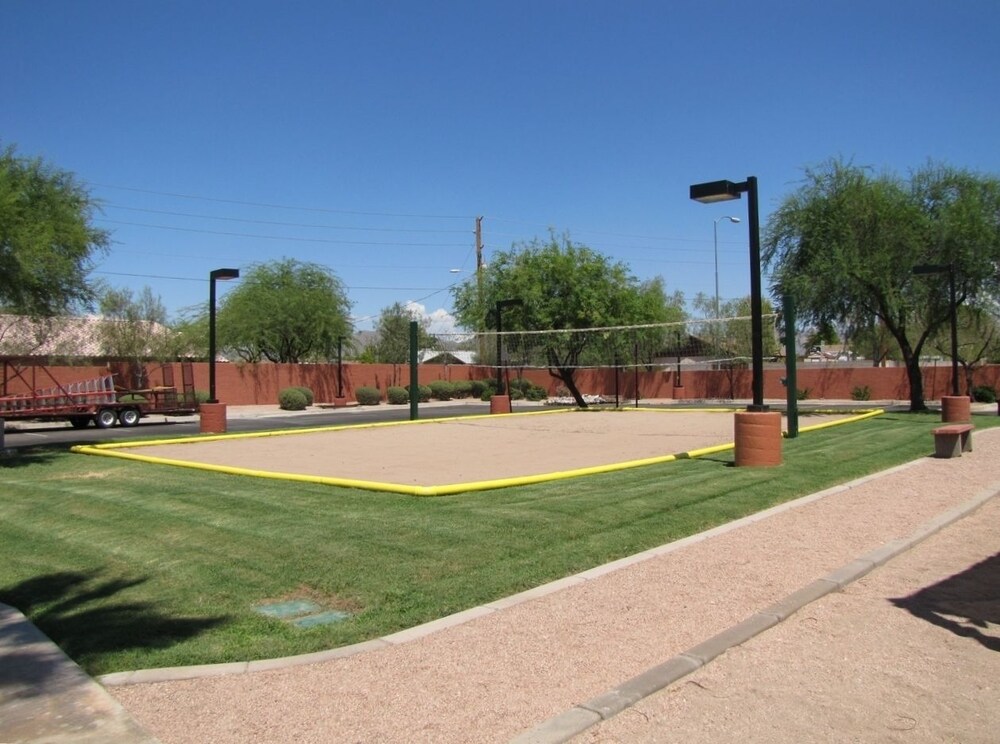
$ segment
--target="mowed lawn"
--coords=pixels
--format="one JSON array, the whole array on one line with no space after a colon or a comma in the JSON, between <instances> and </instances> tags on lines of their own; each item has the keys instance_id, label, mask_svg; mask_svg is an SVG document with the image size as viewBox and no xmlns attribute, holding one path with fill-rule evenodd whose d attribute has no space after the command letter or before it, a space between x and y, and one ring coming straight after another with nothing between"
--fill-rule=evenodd
<instances>
[{"instance_id":1,"label":"mowed lawn","mask_svg":"<svg viewBox=\"0 0 1000 744\"><path fill-rule=\"evenodd\" d=\"M347 645L417 625L691 534L817 490L933 453L931 429L940 424L938 414L887 414L873 419L809 433L784 443L784 465L765 469L733 468L731 453L548 484L433 498L424 498L226 475L44 449L30 450L0 459L0 601L19 608L92 674L143 668L278 657ZM255 611L262 603L304 599L351 615L341 622L306 629ZM976 419L979 428L1000 423L993 415ZM462 452L440 452L442 458L462 457Z\"/></svg>"}]
</instances>

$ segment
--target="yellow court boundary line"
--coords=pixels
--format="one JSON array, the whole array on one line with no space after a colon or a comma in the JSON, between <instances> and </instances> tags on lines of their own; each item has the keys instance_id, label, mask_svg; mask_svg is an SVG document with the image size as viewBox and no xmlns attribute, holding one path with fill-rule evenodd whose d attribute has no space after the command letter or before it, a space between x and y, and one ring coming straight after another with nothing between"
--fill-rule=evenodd
<instances>
[{"instance_id":1,"label":"yellow court boundary line","mask_svg":"<svg viewBox=\"0 0 1000 744\"><path fill-rule=\"evenodd\" d=\"M192 443L212 441L395 426L438 423L494 417L495 413L460 418L448 418L322 427L303 429L216 435L130 443L108 443L96 445L78 445L71 448L75 453L112 457L154 464L167 465L227 474L343 487L416 496L440 496L549 482L612 472L710 455L734 449L735 443L729 443L673 454L590 467L508 478L426 486L415 486L396 483L268 471L128 453L119 450L155 445ZM865 413L800 429L800 434L864 420L885 413L881 408ZM574 408L500 415L507 416L526 416L559 413L577 413ZM739 409L683 409L687 412L732 412ZM655 413L664 412L681 412L667 409L621 409Z\"/></svg>"}]
</instances>

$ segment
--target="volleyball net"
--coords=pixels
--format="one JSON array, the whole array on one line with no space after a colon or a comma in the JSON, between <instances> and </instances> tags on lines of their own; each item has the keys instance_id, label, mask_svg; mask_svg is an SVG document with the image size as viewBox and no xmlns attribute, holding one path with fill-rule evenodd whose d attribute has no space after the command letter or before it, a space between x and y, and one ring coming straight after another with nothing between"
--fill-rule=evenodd
<instances>
[{"instance_id":1,"label":"volleyball net","mask_svg":"<svg viewBox=\"0 0 1000 744\"><path fill-rule=\"evenodd\" d=\"M472 363L510 370L614 368L621 369L691 368L710 369L749 365L752 354L752 325L750 316L691 319L661 323L566 329L493 331L444 334L434 334L439 352L450 352ZM764 314L763 352L766 357L779 355L777 314Z\"/></svg>"}]
</instances>

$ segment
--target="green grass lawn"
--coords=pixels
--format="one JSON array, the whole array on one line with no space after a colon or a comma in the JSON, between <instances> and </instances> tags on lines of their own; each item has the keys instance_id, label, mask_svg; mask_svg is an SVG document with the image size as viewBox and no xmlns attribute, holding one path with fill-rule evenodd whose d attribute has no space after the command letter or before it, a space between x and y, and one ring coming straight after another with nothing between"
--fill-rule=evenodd
<instances>
[{"instance_id":1,"label":"green grass lawn","mask_svg":"<svg viewBox=\"0 0 1000 744\"><path fill-rule=\"evenodd\" d=\"M141 668L267 658L309 652L366 640L448 615L708 528L818 490L934 452L930 431L941 421L936 414L889 414L869 420L806 434L784 443L783 467L734 469L728 454L546 484L443 497L424 498L226 475L43 449L30 450L0 460L0 600L19 608L92 674ZM257 614L256 604L292 598L310 598L325 608L350 611L350 620L304 630ZM974 421L979 428L1000 423L997 416L983 416Z\"/></svg>"}]
</instances>

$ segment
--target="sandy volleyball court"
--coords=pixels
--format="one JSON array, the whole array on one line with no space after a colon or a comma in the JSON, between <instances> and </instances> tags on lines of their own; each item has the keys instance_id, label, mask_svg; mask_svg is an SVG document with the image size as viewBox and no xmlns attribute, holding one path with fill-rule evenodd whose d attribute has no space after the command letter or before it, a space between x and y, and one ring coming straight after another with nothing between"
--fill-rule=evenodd
<instances>
[{"instance_id":1,"label":"sandy volleyball court","mask_svg":"<svg viewBox=\"0 0 1000 744\"><path fill-rule=\"evenodd\" d=\"M428 487L445 484L462 484L535 476L658 458L729 443L733 440L733 416L731 412L671 412L632 409L621 411L547 411L539 413L432 420L387 425L357 426L249 437L236 435L223 439L143 446L132 451L143 456L220 467L358 481ZM822 421L820 417L810 417L810 423Z\"/></svg>"}]
</instances>

